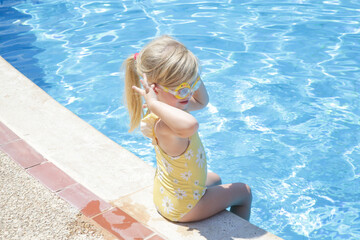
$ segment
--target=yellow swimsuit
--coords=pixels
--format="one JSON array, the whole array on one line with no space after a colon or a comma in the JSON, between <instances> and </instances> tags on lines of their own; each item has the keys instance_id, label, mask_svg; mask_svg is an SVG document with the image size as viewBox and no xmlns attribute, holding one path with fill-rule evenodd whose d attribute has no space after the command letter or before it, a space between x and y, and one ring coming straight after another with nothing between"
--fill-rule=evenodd
<instances>
[{"instance_id":1,"label":"yellow swimsuit","mask_svg":"<svg viewBox=\"0 0 360 240\"><path fill-rule=\"evenodd\" d=\"M153 196L155 205L159 213L164 217L172 221L177 221L180 219L194 207L205 193L206 189L207 165L206 157L202 143L197 132L189 138L190 142L188 147L184 153L176 157L172 157L166 154L157 144L154 129L155 124L159 117L152 113L150 113L143 118L141 122L141 130L144 135L152 139L156 154L157 166L154 182Z\"/></svg>"}]
</instances>

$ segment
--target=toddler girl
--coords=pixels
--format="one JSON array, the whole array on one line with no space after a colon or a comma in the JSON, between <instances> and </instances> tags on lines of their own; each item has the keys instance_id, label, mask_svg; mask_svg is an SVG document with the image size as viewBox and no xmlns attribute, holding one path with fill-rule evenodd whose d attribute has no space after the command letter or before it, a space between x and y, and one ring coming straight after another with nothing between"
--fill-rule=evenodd
<instances>
[{"instance_id":1,"label":"toddler girl","mask_svg":"<svg viewBox=\"0 0 360 240\"><path fill-rule=\"evenodd\" d=\"M245 184L241 183L225 184L221 185L221 179L217 174L207 171L207 165L205 152L197 131L199 126L198 122L189 112L204 108L208 102L208 95L204 84L200 78L198 60L183 44L168 36L162 36L152 41L139 52L131 56L124 62L125 72L125 86L127 105L131 119L130 124L130 132L140 125L144 135L152 139L156 154L157 166L154 181L153 196L155 205L159 213L168 220L176 222L188 222L201 220L209 217L229 207L232 212L249 221L252 197L250 188ZM143 118L143 108L148 108L148 112ZM143 105L142 96L147 102Z\"/></svg>"}]
</instances>

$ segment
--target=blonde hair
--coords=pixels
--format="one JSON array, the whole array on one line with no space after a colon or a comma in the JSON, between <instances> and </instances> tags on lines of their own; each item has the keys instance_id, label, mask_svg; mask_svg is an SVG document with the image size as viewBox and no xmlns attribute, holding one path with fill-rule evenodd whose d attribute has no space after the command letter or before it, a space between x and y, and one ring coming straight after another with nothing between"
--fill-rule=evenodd
<instances>
[{"instance_id":1,"label":"blonde hair","mask_svg":"<svg viewBox=\"0 0 360 240\"><path fill-rule=\"evenodd\" d=\"M142 49L134 60L134 54L129 56L124 62L123 67L125 70L125 91L127 106L130 116L130 132L139 126L143 113L141 96L132 90L132 86L136 86L140 88L140 77L146 74L149 85L155 83L167 87L172 88L176 87L182 83L190 81L196 77L198 73L198 60L192 52L190 51L181 43L169 36L165 35L153 40Z\"/></svg>"}]
</instances>

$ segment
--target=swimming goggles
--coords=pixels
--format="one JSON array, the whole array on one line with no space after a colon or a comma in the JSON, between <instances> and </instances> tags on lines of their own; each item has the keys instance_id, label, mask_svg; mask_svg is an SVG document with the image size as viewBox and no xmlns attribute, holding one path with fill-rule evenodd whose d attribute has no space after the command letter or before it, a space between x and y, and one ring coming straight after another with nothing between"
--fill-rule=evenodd
<instances>
[{"instance_id":1,"label":"swimming goggles","mask_svg":"<svg viewBox=\"0 0 360 240\"><path fill-rule=\"evenodd\" d=\"M192 94L199 89L198 88L201 86L201 82L200 75L196 80L191 86L186 82L179 85L175 90L175 91L169 89L160 85L158 85L160 88L166 92L168 92L175 96L178 99L184 99L188 97L191 93Z\"/></svg>"}]
</instances>

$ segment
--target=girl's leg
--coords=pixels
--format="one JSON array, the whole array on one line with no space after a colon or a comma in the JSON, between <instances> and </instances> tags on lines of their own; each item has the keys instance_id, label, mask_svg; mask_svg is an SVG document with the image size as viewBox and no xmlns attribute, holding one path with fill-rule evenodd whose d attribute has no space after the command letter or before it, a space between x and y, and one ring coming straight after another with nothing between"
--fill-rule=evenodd
<instances>
[{"instance_id":1,"label":"girl's leg","mask_svg":"<svg viewBox=\"0 0 360 240\"><path fill-rule=\"evenodd\" d=\"M207 175L206 186L209 187L215 186L217 185L221 185L222 183L221 179L219 175L213 172L208 172Z\"/></svg>"},{"instance_id":2,"label":"girl's leg","mask_svg":"<svg viewBox=\"0 0 360 240\"><path fill-rule=\"evenodd\" d=\"M179 222L189 222L201 220L205 219L218 213L230 206L232 207L230 211L241 217L246 220L249 220L250 216L251 203L252 199L251 189L248 185L241 183L235 183L231 184L226 184L218 186L209 187L205 194L192 210L183 217Z\"/></svg>"}]
</instances>

